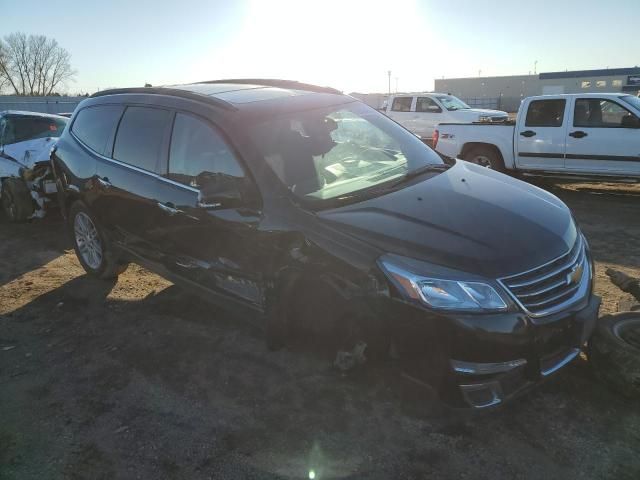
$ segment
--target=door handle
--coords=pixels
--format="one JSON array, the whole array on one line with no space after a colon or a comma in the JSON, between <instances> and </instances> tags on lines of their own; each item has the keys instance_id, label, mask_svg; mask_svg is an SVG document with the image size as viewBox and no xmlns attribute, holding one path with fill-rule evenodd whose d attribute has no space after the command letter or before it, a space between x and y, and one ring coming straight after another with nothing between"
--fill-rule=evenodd
<instances>
[{"instance_id":1,"label":"door handle","mask_svg":"<svg viewBox=\"0 0 640 480\"><path fill-rule=\"evenodd\" d=\"M165 203L157 202L157 206L163 211L171 216L175 216L174 215L183 213L184 212L174 207L172 203Z\"/></svg>"},{"instance_id":2,"label":"door handle","mask_svg":"<svg viewBox=\"0 0 640 480\"><path fill-rule=\"evenodd\" d=\"M529 130L521 132L520 131L520 135L524 137L532 137L536 135L536 132Z\"/></svg>"},{"instance_id":3,"label":"door handle","mask_svg":"<svg viewBox=\"0 0 640 480\"><path fill-rule=\"evenodd\" d=\"M102 178L98 177L97 180L98 185L102 188L104 189L108 189L112 187L114 185L112 185L107 177Z\"/></svg>"},{"instance_id":4,"label":"door handle","mask_svg":"<svg viewBox=\"0 0 640 480\"><path fill-rule=\"evenodd\" d=\"M582 131L577 131L569 133L569 137L570 136L574 138L582 138L587 136L588 135L586 132Z\"/></svg>"}]
</instances>

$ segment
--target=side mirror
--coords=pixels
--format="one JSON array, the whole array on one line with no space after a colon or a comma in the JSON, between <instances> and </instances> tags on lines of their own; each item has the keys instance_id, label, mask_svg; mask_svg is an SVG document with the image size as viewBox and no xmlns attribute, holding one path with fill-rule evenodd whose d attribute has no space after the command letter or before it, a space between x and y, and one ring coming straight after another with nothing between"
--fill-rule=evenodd
<instances>
[{"instance_id":1,"label":"side mirror","mask_svg":"<svg viewBox=\"0 0 640 480\"><path fill-rule=\"evenodd\" d=\"M196 180L200 190L198 201L198 207L208 209L229 207L233 207L241 205L243 200L245 187L245 179L224 174L203 173L197 176Z\"/></svg>"},{"instance_id":2,"label":"side mirror","mask_svg":"<svg viewBox=\"0 0 640 480\"><path fill-rule=\"evenodd\" d=\"M627 115L622 118L621 127L625 128L629 128L640 129L640 118L630 114L628 115Z\"/></svg>"}]
</instances>

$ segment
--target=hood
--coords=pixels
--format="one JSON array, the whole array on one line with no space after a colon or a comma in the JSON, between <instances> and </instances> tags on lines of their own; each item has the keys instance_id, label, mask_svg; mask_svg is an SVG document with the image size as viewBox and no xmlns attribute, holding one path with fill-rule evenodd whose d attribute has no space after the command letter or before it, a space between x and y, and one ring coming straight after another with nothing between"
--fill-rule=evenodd
<instances>
[{"instance_id":1,"label":"hood","mask_svg":"<svg viewBox=\"0 0 640 480\"><path fill-rule=\"evenodd\" d=\"M320 218L334 228L378 248L383 253L392 253L491 278L497 278L525 271L549 261L567 252L575 240L577 233L570 211L558 198L538 188L500 173L462 161L457 161L456 165L446 171L394 192L355 204L318 213Z\"/></svg>"},{"instance_id":2,"label":"hood","mask_svg":"<svg viewBox=\"0 0 640 480\"><path fill-rule=\"evenodd\" d=\"M507 113L502 111L486 109L480 109L470 108L472 109L460 110L456 112L459 115L464 115L466 118L476 120L481 116L487 116L492 117L496 116L503 117L508 117Z\"/></svg>"},{"instance_id":3,"label":"hood","mask_svg":"<svg viewBox=\"0 0 640 480\"><path fill-rule=\"evenodd\" d=\"M8 145L4 147L4 155L10 157L18 162L24 167L31 169L37 163L49 161L51 148L56 144L58 138L54 137L41 138L29 140Z\"/></svg>"}]
</instances>

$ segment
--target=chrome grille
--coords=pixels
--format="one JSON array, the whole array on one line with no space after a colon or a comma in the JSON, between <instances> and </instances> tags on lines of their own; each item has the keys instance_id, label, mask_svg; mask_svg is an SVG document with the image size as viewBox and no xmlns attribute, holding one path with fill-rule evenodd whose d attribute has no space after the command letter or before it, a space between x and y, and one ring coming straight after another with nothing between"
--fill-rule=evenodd
<instances>
[{"instance_id":1,"label":"chrome grille","mask_svg":"<svg viewBox=\"0 0 640 480\"><path fill-rule=\"evenodd\" d=\"M588 293L590 278L590 266L587 258L584 239L580 234L570 251L554 260L526 272L499 279L501 284L524 311L532 316L537 317L553 314L565 308L583 298Z\"/></svg>"}]
</instances>

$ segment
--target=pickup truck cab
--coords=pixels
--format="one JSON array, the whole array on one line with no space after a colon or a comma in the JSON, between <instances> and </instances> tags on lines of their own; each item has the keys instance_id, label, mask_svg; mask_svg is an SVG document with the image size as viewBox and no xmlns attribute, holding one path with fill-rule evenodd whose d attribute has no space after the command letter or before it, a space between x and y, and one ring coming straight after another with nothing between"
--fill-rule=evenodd
<instances>
[{"instance_id":1,"label":"pickup truck cab","mask_svg":"<svg viewBox=\"0 0 640 480\"><path fill-rule=\"evenodd\" d=\"M435 149L445 156L461 158L493 169L519 172L525 175L567 178L592 178L612 180L640 180L640 99L634 96L616 93L568 94L531 97L524 100L519 110L515 123L499 125L483 124L440 124L434 136Z\"/></svg>"},{"instance_id":2,"label":"pickup truck cab","mask_svg":"<svg viewBox=\"0 0 640 480\"><path fill-rule=\"evenodd\" d=\"M422 93L418 94L406 94L391 96L382 112L427 142L431 142L434 131L437 124L447 122L465 123L482 122L503 122L508 120L508 114L502 111L472 108L457 97L448 94L436 93Z\"/></svg>"}]
</instances>

